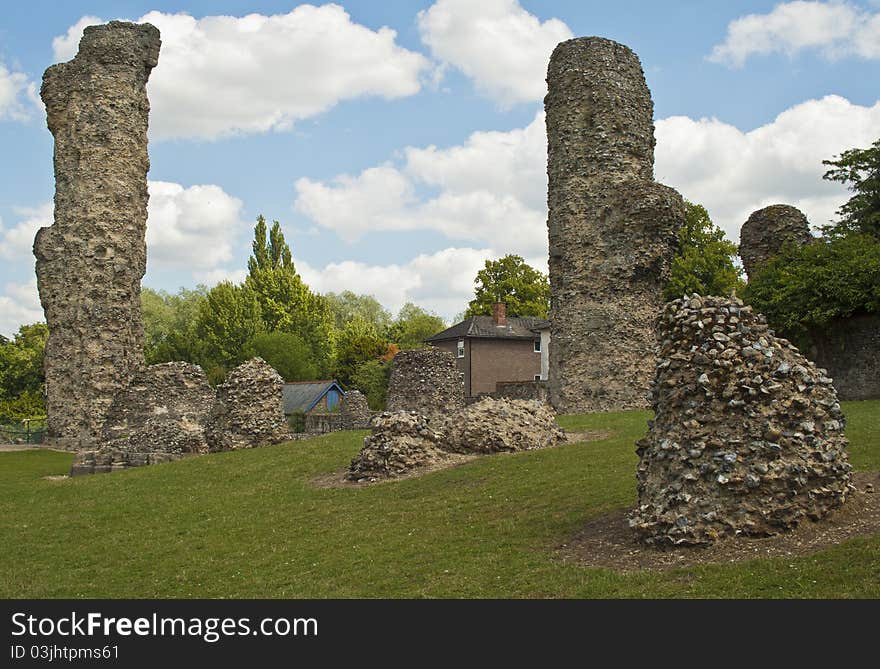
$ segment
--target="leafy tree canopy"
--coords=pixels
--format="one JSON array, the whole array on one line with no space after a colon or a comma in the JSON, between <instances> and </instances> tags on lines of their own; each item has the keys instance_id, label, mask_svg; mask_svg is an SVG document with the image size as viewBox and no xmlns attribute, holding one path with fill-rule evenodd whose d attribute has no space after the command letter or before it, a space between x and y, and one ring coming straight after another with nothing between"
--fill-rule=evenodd
<instances>
[{"instance_id":1,"label":"leafy tree canopy","mask_svg":"<svg viewBox=\"0 0 880 669\"><path fill-rule=\"evenodd\" d=\"M382 306L376 298L371 295L356 294L347 290L340 293L327 293L323 295L333 316L335 328L342 330L353 318L359 318L374 325L379 333L385 332L392 322L391 314Z\"/></svg>"},{"instance_id":2,"label":"leafy tree canopy","mask_svg":"<svg viewBox=\"0 0 880 669\"><path fill-rule=\"evenodd\" d=\"M854 148L843 152L836 160L825 160L822 164L833 167L822 176L827 180L847 184L849 189L855 194L838 210L839 223L822 227L824 233L829 236L843 236L854 233L868 234L880 239L880 138L867 149Z\"/></svg>"},{"instance_id":3,"label":"leafy tree canopy","mask_svg":"<svg viewBox=\"0 0 880 669\"><path fill-rule=\"evenodd\" d=\"M663 290L663 298L668 301L686 294L697 293L703 295L727 296L733 291L741 291L744 284L742 278L742 270L734 265L734 257L737 253L736 245L725 238L724 232L712 222L706 209L701 205L686 201L686 222L679 232L679 251L671 263L670 278Z\"/></svg>"},{"instance_id":4,"label":"leafy tree canopy","mask_svg":"<svg viewBox=\"0 0 880 669\"><path fill-rule=\"evenodd\" d=\"M175 295L142 287L141 298L145 336L145 356L147 364L154 364L175 361L195 362L199 355L200 342L196 334L196 326L200 307L208 292L207 287L200 285L194 290L181 288Z\"/></svg>"},{"instance_id":5,"label":"leafy tree canopy","mask_svg":"<svg viewBox=\"0 0 880 669\"><path fill-rule=\"evenodd\" d=\"M306 381L318 378L318 370L314 362L311 349L298 335L286 332L267 332L256 335L250 344L250 350L256 355L262 358L274 368L285 381Z\"/></svg>"},{"instance_id":6,"label":"leafy tree canopy","mask_svg":"<svg viewBox=\"0 0 880 669\"><path fill-rule=\"evenodd\" d=\"M874 313L880 311L880 240L868 234L851 234L844 237L821 238L802 246L787 245L750 280L744 292L744 299L767 317L769 323L800 345L805 344L805 338L811 330L826 328L833 320L861 313Z\"/></svg>"},{"instance_id":7,"label":"leafy tree canopy","mask_svg":"<svg viewBox=\"0 0 880 669\"><path fill-rule=\"evenodd\" d=\"M16 398L28 390L41 396L44 382L43 363L45 346L48 339L48 327L43 323L21 326L13 338L0 346L0 398Z\"/></svg>"},{"instance_id":8,"label":"leafy tree canopy","mask_svg":"<svg viewBox=\"0 0 880 669\"><path fill-rule=\"evenodd\" d=\"M475 285L475 298L471 300L465 314L465 318L478 315L491 315L494 303L501 301L507 303L507 316L546 318L549 310L550 288L547 276L528 265L521 256L509 254L497 260L487 260L483 269L479 270L474 281Z\"/></svg>"},{"instance_id":9,"label":"leafy tree canopy","mask_svg":"<svg viewBox=\"0 0 880 669\"><path fill-rule=\"evenodd\" d=\"M353 387L353 376L357 367L362 363L371 360L381 360L386 354L389 346L387 340L380 336L375 326L361 318L357 317L348 323L338 337L337 355L334 376L346 389Z\"/></svg>"},{"instance_id":10,"label":"leafy tree canopy","mask_svg":"<svg viewBox=\"0 0 880 669\"><path fill-rule=\"evenodd\" d=\"M410 349L423 347L426 338L443 330L446 326L444 320L439 316L423 309L408 301L400 310L396 319L390 328L388 338L398 345L400 349Z\"/></svg>"},{"instance_id":11,"label":"leafy tree canopy","mask_svg":"<svg viewBox=\"0 0 880 669\"><path fill-rule=\"evenodd\" d=\"M227 281L218 284L209 291L200 305L195 330L201 344L198 362L205 370L212 383L223 379L228 371L248 359L252 354L250 344L257 335L265 331L262 322L259 300L253 291L246 286L238 286Z\"/></svg>"}]
</instances>

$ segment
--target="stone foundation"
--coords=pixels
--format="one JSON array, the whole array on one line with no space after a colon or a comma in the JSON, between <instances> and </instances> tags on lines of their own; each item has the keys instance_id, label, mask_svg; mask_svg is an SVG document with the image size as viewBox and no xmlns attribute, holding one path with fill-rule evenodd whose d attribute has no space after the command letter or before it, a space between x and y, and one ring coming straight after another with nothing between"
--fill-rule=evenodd
<instances>
[{"instance_id":1,"label":"stone foundation","mask_svg":"<svg viewBox=\"0 0 880 669\"><path fill-rule=\"evenodd\" d=\"M546 403L530 400L495 399L487 397L473 403L449 421L447 435L443 445L444 449L462 453L488 453L530 450L558 445L565 441L565 432L555 423L555 413Z\"/></svg>"},{"instance_id":2,"label":"stone foundation","mask_svg":"<svg viewBox=\"0 0 880 669\"><path fill-rule=\"evenodd\" d=\"M442 430L446 417L455 414L465 406L464 382L462 373L457 368L455 357L451 352L436 348L426 348L400 351L394 358L388 389L386 407L388 412L401 411L410 411L426 417L435 429Z\"/></svg>"}]
</instances>

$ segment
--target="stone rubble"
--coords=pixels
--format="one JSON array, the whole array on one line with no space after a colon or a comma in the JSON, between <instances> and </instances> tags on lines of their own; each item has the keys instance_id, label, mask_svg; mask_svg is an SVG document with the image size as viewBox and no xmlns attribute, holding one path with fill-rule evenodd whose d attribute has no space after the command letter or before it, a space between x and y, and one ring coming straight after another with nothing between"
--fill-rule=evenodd
<instances>
[{"instance_id":1,"label":"stone rubble","mask_svg":"<svg viewBox=\"0 0 880 669\"><path fill-rule=\"evenodd\" d=\"M217 393L207 421L206 430L207 441L211 452L243 449L290 440L290 430L283 412L282 393L284 381L271 365L257 357L246 362L231 371L224 382L217 387Z\"/></svg>"},{"instance_id":2,"label":"stone rubble","mask_svg":"<svg viewBox=\"0 0 880 669\"><path fill-rule=\"evenodd\" d=\"M139 287L146 268L147 173L149 166L147 151L148 101L145 87L152 68L157 65L160 45L159 31L151 25L115 21L105 25L86 27L75 59L46 69L40 94L46 108L48 126L54 137L55 208L53 225L38 230L34 244L38 288L49 331L44 363L47 400L47 443L59 449L95 449L100 443L104 420L116 395L144 365L144 338Z\"/></svg>"},{"instance_id":3,"label":"stone rubble","mask_svg":"<svg viewBox=\"0 0 880 669\"><path fill-rule=\"evenodd\" d=\"M768 535L793 528L805 518L817 520L844 503L850 490L851 472L846 450L845 421L831 380L786 340L775 337L763 317L735 298L701 297L696 294L667 303L660 319L660 350L651 397L655 414L646 437L638 442L638 507L630 514L630 524L644 542L657 546L709 544L729 534Z\"/></svg>"},{"instance_id":4,"label":"stone rubble","mask_svg":"<svg viewBox=\"0 0 880 669\"><path fill-rule=\"evenodd\" d=\"M566 440L564 431L555 423L555 413L549 405L538 401L526 400L497 399L485 397L465 408L449 423L447 439L444 443L444 447L459 453L484 453L507 452L537 449L561 444Z\"/></svg>"},{"instance_id":5,"label":"stone rubble","mask_svg":"<svg viewBox=\"0 0 880 669\"><path fill-rule=\"evenodd\" d=\"M684 201L676 191L653 181L654 144L653 105L638 56L625 46L606 39L591 37L560 42L551 56L547 74L548 92L545 101L548 148L548 216L551 341L548 384L551 403L558 412L571 413L645 408L654 366L655 316L663 305L661 291L678 244L677 233L685 219Z\"/></svg>"},{"instance_id":6,"label":"stone rubble","mask_svg":"<svg viewBox=\"0 0 880 669\"><path fill-rule=\"evenodd\" d=\"M455 357L451 352L437 348L425 348L401 351L394 357L387 395L386 407L387 411L413 411L428 418L435 429L442 431L447 417L455 414L465 407L464 375L457 368Z\"/></svg>"},{"instance_id":7,"label":"stone rubble","mask_svg":"<svg viewBox=\"0 0 880 669\"><path fill-rule=\"evenodd\" d=\"M438 462L449 457L441 448L442 434L434 431L426 418L415 412L399 411L385 411L372 419L372 434L364 438L364 445L357 457L352 460L347 476L349 480L361 482L400 476L420 467Z\"/></svg>"}]
</instances>

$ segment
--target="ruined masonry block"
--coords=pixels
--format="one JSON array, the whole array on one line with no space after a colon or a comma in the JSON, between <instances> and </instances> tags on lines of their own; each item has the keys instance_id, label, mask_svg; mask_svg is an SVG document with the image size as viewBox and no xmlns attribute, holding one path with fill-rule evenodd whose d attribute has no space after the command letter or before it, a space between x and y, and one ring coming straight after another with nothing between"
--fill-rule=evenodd
<instances>
[{"instance_id":1,"label":"ruined masonry block","mask_svg":"<svg viewBox=\"0 0 880 669\"><path fill-rule=\"evenodd\" d=\"M630 524L644 542L658 546L707 544L735 534L768 535L795 528L804 519L819 520L846 501L851 479L844 434L845 421L830 377L805 358L788 341L775 337L763 318L737 299L693 296L668 303L661 317L661 349L652 391L655 415L646 437L638 442L638 505L630 517Z\"/></svg>"},{"instance_id":2,"label":"ruined masonry block","mask_svg":"<svg viewBox=\"0 0 880 669\"><path fill-rule=\"evenodd\" d=\"M147 172L149 168L147 134L149 105L145 87L152 68L157 64L160 45L159 31L151 25L115 22L86 28L75 59L46 69L40 94L46 106L48 126L54 137L55 207L54 224L37 232L34 245L38 287L50 334L45 353L48 440L53 446L74 449L97 447L107 413L116 395L144 365L143 350L144 338L140 302L140 282L146 266Z\"/></svg>"},{"instance_id":3,"label":"ruined masonry block","mask_svg":"<svg viewBox=\"0 0 880 669\"><path fill-rule=\"evenodd\" d=\"M369 428L370 420L372 416L366 397L359 390L348 390L340 403L341 430L357 430Z\"/></svg>"},{"instance_id":4,"label":"ruined masonry block","mask_svg":"<svg viewBox=\"0 0 880 669\"><path fill-rule=\"evenodd\" d=\"M677 247L677 234L685 218L684 201L678 193L653 181L653 105L638 58L630 49L613 41L592 37L561 42L552 54L548 70L548 92L545 101L548 147L548 216L551 341L548 387L551 403L557 411L569 413L645 408L654 366L655 317L662 304L661 292Z\"/></svg>"},{"instance_id":5,"label":"ruined masonry block","mask_svg":"<svg viewBox=\"0 0 880 669\"><path fill-rule=\"evenodd\" d=\"M454 356L451 352L435 348L400 351L394 358L389 384L386 403L388 411L415 411L429 420L433 429L442 431L446 420L465 407L464 383L462 373L458 370Z\"/></svg>"},{"instance_id":6,"label":"ruined masonry block","mask_svg":"<svg viewBox=\"0 0 880 669\"><path fill-rule=\"evenodd\" d=\"M739 252L746 273L750 277L780 251L784 244L791 243L798 245L806 244L813 239L807 218L801 211L790 205L778 204L763 208L752 213L741 228Z\"/></svg>"}]
</instances>

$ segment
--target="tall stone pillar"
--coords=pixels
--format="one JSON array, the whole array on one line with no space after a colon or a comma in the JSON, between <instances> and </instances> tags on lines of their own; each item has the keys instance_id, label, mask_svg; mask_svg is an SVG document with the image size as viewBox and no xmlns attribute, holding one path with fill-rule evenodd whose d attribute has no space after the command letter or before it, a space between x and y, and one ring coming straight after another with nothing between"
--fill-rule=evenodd
<instances>
[{"instance_id":1,"label":"tall stone pillar","mask_svg":"<svg viewBox=\"0 0 880 669\"><path fill-rule=\"evenodd\" d=\"M655 321L662 307L661 291L677 246L677 233L685 218L684 201L676 191L653 181L653 105L638 57L628 47L600 37L567 40L556 46L549 63L545 104L548 143L549 273L551 288L551 337L549 377L550 402L559 412L569 413L646 408L655 359Z\"/></svg>"},{"instance_id":2,"label":"tall stone pillar","mask_svg":"<svg viewBox=\"0 0 880 669\"><path fill-rule=\"evenodd\" d=\"M144 364L140 285L146 266L147 172L149 168L147 137L149 105L145 87L152 68L157 64L160 45L159 31L151 25L115 22L86 28L75 59L46 69L40 94L46 106L48 126L55 139L54 168L56 183L54 224L38 231L34 245L39 293L49 329L45 363L49 441L57 446L74 449L96 447L110 403Z\"/></svg>"}]
</instances>

